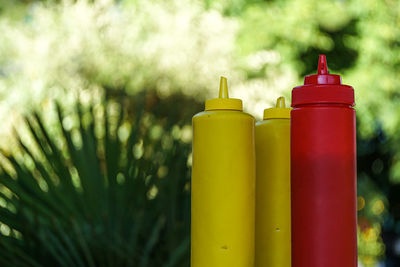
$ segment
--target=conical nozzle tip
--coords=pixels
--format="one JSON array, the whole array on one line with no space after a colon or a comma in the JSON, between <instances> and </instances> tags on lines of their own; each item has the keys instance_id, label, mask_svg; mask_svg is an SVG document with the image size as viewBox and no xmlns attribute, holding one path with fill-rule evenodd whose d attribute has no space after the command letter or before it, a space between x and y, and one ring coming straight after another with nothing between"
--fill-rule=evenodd
<instances>
[{"instance_id":1,"label":"conical nozzle tip","mask_svg":"<svg viewBox=\"0 0 400 267\"><path fill-rule=\"evenodd\" d=\"M285 98L281 96L281 97L278 98L276 104L276 108L286 108L285 102Z\"/></svg>"},{"instance_id":2,"label":"conical nozzle tip","mask_svg":"<svg viewBox=\"0 0 400 267\"><path fill-rule=\"evenodd\" d=\"M326 56L324 55L320 55L319 57L318 70L318 74L321 75L329 74L327 65Z\"/></svg>"},{"instance_id":3,"label":"conical nozzle tip","mask_svg":"<svg viewBox=\"0 0 400 267\"><path fill-rule=\"evenodd\" d=\"M227 82L227 78L222 76L221 76L220 80L219 97L220 98L229 98Z\"/></svg>"}]
</instances>

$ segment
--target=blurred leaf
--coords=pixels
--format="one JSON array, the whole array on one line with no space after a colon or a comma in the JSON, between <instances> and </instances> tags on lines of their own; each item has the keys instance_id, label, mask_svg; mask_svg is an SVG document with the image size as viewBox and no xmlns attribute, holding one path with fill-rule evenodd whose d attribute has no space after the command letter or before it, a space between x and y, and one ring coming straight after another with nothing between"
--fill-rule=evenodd
<instances>
[{"instance_id":1,"label":"blurred leaf","mask_svg":"<svg viewBox=\"0 0 400 267\"><path fill-rule=\"evenodd\" d=\"M82 105L79 101L73 113L66 114L57 103L54 110L58 118L55 125L59 130L57 135L48 133L42 115L26 116L25 125L30 137L24 139L18 132L15 136L19 147L13 155L3 150L2 170L0 174L0 196L8 207L0 207L0 226L8 227L9 231L1 231L0 244L9 253L0 255L1 266L31 266L37 264L48 266L160 266L169 260L171 266L187 266L180 264L188 261L187 238L189 231L189 193L185 188L190 174L187 164L190 145L172 137L171 128L180 126L168 120L157 120L153 115L143 112L143 100L137 99L133 101L121 101L109 100ZM66 116L77 116L79 124L67 130L63 124ZM162 129L163 136L155 139L151 137L151 129L156 125ZM164 172L162 178L158 178L158 170L165 165L170 166L169 171ZM122 139L118 133L123 129L128 132L128 136ZM135 155L134 150L140 145L144 153ZM104 132L104 137L96 134L96 126ZM81 144L74 142L75 134L82 140ZM12 167L12 171L5 167L6 163Z\"/></svg>"}]
</instances>

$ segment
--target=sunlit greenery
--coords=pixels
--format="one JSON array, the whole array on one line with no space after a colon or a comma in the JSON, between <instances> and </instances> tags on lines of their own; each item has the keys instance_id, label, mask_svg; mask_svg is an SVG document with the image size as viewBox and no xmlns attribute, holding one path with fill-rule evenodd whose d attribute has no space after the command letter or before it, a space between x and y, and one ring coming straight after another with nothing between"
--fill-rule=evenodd
<instances>
[{"instance_id":1,"label":"sunlit greenery","mask_svg":"<svg viewBox=\"0 0 400 267\"><path fill-rule=\"evenodd\" d=\"M17 163L32 169L32 160L21 152L22 148L9 140L18 136L30 144L34 143L25 128L20 115L38 111L43 119L50 137L55 138L59 124L57 117L50 107L56 101L64 112L73 114L77 99L86 104L105 92L107 101L115 101L122 96L128 99L137 99L138 95L145 94L145 111L155 120L149 123L149 134L186 136L183 144L190 142L190 118L196 112L201 110L204 99L216 95L218 77L223 74L229 78L230 95L243 99L246 110L260 119L263 109L271 105L279 95L290 97L291 88L302 83L302 77L315 71L318 54L326 53L330 71L341 74L343 82L354 86L356 93L358 132L359 249L361 262L366 266L373 266L384 257L386 251L381 232L400 235L400 176L400 93L400 8L400 2L383 0L166 0L11 0L0 2L0 96L1 146L5 155L20 155ZM71 131L79 121L76 116L67 117L61 124ZM0 231L4 237L11 233L7 222L2 221ZM9 189L2 185L0 192L8 197ZM118 133L123 138L126 134L124 123ZM68 153L60 140L60 153ZM77 185L86 179L84 175L76 179ZM11 171L15 166L2 159ZM156 125L167 120L168 127ZM190 159L190 150L185 150L185 157ZM16 235L16 240L25 240L20 235ZM41 156L38 160L45 161L47 156ZM19 130L16 136L12 125ZM185 173L180 179L188 178Z\"/></svg>"}]
</instances>

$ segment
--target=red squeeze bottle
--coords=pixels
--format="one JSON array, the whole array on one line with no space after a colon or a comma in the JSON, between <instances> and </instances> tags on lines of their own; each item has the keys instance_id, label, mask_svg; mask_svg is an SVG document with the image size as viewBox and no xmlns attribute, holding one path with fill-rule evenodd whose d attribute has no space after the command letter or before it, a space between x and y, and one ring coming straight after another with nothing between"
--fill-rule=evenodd
<instances>
[{"instance_id":1,"label":"red squeeze bottle","mask_svg":"<svg viewBox=\"0 0 400 267\"><path fill-rule=\"evenodd\" d=\"M292 267L357 267L357 228L356 205L356 122L354 106L354 89L350 86L341 84L341 76L329 74L325 55L319 56L318 74L306 76L304 80L304 85L295 87L292 92L291 133L291 194L292 216Z\"/></svg>"}]
</instances>

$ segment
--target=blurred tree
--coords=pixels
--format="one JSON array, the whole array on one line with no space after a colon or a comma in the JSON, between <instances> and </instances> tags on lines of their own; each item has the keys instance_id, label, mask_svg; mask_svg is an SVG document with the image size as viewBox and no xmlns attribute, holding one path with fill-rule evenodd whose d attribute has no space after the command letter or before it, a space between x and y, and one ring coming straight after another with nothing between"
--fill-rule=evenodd
<instances>
[{"instance_id":1,"label":"blurred tree","mask_svg":"<svg viewBox=\"0 0 400 267\"><path fill-rule=\"evenodd\" d=\"M151 101L185 108L181 111L151 104L154 117L164 121L166 113L170 125L182 119L189 125L191 115L202 108L197 104L211 94L218 74L224 74L232 79L232 95L244 99L245 108L257 116L279 95L289 96L291 87L300 83L304 75L315 71L318 53L327 53L330 69L341 74L344 83L353 85L356 90L358 124L360 245L360 254L365 265L372 266L384 254L381 232L385 233L385 240L396 240L395 236L400 234L400 135L400 102L399 95L400 41L399 18L400 2L383 0L233 0L163 0L147 1L143 0L51 1L0 1L0 81L0 96L3 100L0 112L2 131L9 129L7 122L15 112L42 105L50 98L61 99L64 107L72 107L77 95L95 94L96 90L105 88L110 94L124 92L131 95L150 90L157 93L147 95Z\"/></svg>"}]
</instances>

